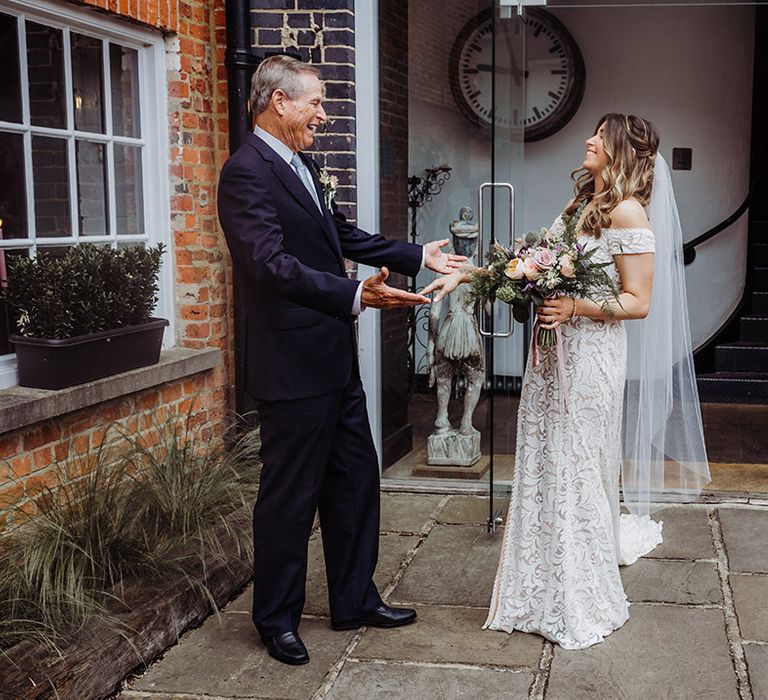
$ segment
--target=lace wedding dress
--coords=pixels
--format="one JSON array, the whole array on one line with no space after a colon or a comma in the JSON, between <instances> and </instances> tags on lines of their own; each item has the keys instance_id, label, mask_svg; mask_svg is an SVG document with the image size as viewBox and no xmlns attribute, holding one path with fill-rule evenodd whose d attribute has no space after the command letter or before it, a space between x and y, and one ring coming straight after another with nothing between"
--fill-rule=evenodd
<instances>
[{"instance_id":1,"label":"lace wedding dress","mask_svg":"<svg viewBox=\"0 0 768 700\"><path fill-rule=\"evenodd\" d=\"M627 526L637 526L633 516L620 525L619 483L622 449L621 433L626 367L626 335L622 322L579 317L561 325L565 366L558 368L555 349L539 350L539 364L534 369L530 352L518 412L516 459L510 506L489 615L484 628L537 633L567 649L581 649L599 642L628 619L628 604L619 574L620 540L626 538L633 557L648 551L661 541L660 523L638 528L631 535ZM649 229L606 229L599 238L579 237L582 244L597 248L593 261L610 263L606 270L621 287L613 255L654 252L654 235ZM567 398L560 380L561 371L568 377ZM564 227L561 216L552 226ZM622 537L617 536L621 527L626 531Z\"/></svg>"}]
</instances>

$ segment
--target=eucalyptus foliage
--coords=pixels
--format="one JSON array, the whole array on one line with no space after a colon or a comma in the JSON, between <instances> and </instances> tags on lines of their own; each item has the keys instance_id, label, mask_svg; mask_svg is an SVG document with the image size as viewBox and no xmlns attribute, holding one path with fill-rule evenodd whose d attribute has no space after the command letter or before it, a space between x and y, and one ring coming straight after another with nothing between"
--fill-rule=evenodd
<instances>
[{"instance_id":1,"label":"eucalyptus foliage","mask_svg":"<svg viewBox=\"0 0 768 700\"><path fill-rule=\"evenodd\" d=\"M33 258L12 255L8 260L8 286L3 292L16 332L27 337L62 339L142 323L148 320L158 300L158 276L165 247L162 243L154 247L130 246L115 250L107 246L87 243L73 246L61 257L44 252Z\"/></svg>"}]
</instances>

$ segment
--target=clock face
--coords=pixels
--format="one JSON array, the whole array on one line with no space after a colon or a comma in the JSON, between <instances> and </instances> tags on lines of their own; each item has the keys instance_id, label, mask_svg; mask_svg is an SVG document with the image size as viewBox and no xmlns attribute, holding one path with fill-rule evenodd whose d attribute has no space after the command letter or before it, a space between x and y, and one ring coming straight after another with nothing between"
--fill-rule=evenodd
<instances>
[{"instance_id":1,"label":"clock face","mask_svg":"<svg viewBox=\"0 0 768 700\"><path fill-rule=\"evenodd\" d=\"M496 19L496 57L494 62L494 11L490 9L479 14L466 25L457 38L451 54L451 83L454 96L463 113L478 126L490 129L493 124L498 128L524 129L525 141L539 140L558 131L573 117L584 95L585 73L583 58L574 40L559 20L544 10L528 9L524 18Z\"/></svg>"}]
</instances>

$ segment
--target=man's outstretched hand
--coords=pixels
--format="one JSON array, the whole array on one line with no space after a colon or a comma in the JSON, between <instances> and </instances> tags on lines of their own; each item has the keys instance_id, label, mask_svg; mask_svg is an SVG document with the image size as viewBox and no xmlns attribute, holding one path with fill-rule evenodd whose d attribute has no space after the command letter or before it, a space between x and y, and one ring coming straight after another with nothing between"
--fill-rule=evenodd
<instances>
[{"instance_id":1,"label":"man's outstretched hand","mask_svg":"<svg viewBox=\"0 0 768 700\"><path fill-rule=\"evenodd\" d=\"M428 298L420 294L415 294L386 285L385 282L389 275L389 270L383 266L378 273L366 279L363 283L361 302L363 308L368 307L383 309L413 306L431 302Z\"/></svg>"},{"instance_id":2,"label":"man's outstretched hand","mask_svg":"<svg viewBox=\"0 0 768 700\"><path fill-rule=\"evenodd\" d=\"M424 260L425 266L432 271L444 274L448 274L461 267L467 259L466 256L445 253L440 249L449 243L448 238L443 240L435 241L429 243L424 246L425 255Z\"/></svg>"}]
</instances>

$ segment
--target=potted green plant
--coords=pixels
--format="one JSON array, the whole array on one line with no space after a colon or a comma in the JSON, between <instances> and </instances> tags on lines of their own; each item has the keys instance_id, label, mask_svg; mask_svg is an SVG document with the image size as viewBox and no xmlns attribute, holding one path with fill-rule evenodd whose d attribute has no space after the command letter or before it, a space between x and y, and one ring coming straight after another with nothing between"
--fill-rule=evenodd
<instances>
[{"instance_id":1,"label":"potted green plant","mask_svg":"<svg viewBox=\"0 0 768 700\"><path fill-rule=\"evenodd\" d=\"M71 247L62 257L44 253L34 258L15 256L8 262L8 281L3 293L16 333L9 336L16 350L20 386L50 389L60 389L158 362L166 319L152 318L151 314L158 300L158 277L164 248L162 244L153 247L131 246L116 250L95 244L82 244Z\"/></svg>"}]
</instances>

